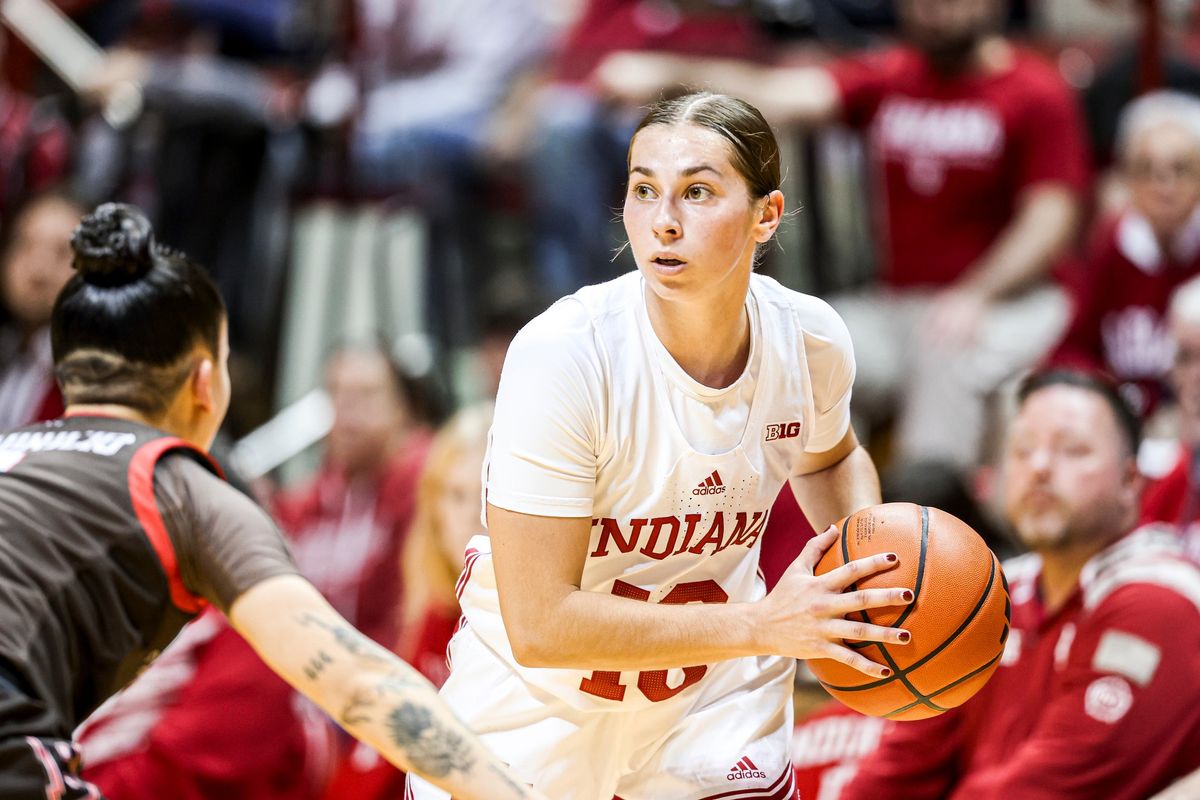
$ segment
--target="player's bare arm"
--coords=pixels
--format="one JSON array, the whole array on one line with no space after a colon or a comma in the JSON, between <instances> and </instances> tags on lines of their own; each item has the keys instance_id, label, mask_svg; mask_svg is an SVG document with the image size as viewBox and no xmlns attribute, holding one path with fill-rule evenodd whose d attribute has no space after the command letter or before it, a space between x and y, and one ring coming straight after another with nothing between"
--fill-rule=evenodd
<instances>
[{"instance_id":1,"label":"player's bare arm","mask_svg":"<svg viewBox=\"0 0 1200 800\"><path fill-rule=\"evenodd\" d=\"M868 453L861 447L852 428L848 428L841 440L828 450L820 453L807 454L790 481L792 491L814 530L821 531L836 521L861 509L881 502L881 493L877 471Z\"/></svg>"},{"instance_id":2,"label":"player's bare arm","mask_svg":"<svg viewBox=\"0 0 1200 800\"><path fill-rule=\"evenodd\" d=\"M842 638L902 643L908 635L900 630L848 622L842 617L855 611L911 602L903 588L842 594L844 588L863 576L885 570L894 563L884 555L853 562L816 579L811 571L837 535L827 533L815 540L788 573L788 587L754 603L667 605L641 602L609 594L579 590L589 539L590 519L538 517L488 506L488 521L502 613L515 657L526 666L610 670L671 668L744 656L775 654L799 658L834 658L876 676L885 676L885 670L841 644Z\"/></svg>"},{"instance_id":3,"label":"player's bare arm","mask_svg":"<svg viewBox=\"0 0 1200 800\"><path fill-rule=\"evenodd\" d=\"M350 626L303 577L288 575L265 580L242 595L232 606L229 619L267 664L357 738L371 745L393 764L420 775L461 798L480 800L538 798L542 796L518 783L509 772L449 711L428 681L400 659Z\"/></svg>"}]
</instances>

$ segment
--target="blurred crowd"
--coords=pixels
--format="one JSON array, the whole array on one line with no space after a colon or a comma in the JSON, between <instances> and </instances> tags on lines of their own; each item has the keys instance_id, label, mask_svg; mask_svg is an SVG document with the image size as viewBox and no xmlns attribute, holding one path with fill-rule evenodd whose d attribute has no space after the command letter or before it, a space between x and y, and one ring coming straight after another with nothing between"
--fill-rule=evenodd
<instances>
[{"instance_id":1,"label":"blurred crowd","mask_svg":"<svg viewBox=\"0 0 1200 800\"><path fill-rule=\"evenodd\" d=\"M1000 451L1018 377L1037 365L1075 366L1108 374L1147 424L1138 464L1149 481L1140 515L1173 525L1196 560L1200 553L1200 233L1200 8L1181 0L52 0L102 51L83 79L62 73L64 54L32 51L17 23L0 26L0 424L5 428L60 414L47 327L55 295L70 275L68 238L79 217L96 203L118 198L146 209L162 239L211 269L228 303L236 386L224 450L307 391L320 391L331 409L313 476L273 471L242 475L245 487L281 522L301 569L348 619L439 682L446 678L445 646L459 621L455 588L469 537L480 531L480 470L503 351L518 327L556 298L632 269L619 219L628 138L648 100L698 87L731 92L759 106L787 143L789 223L759 268L794 288L826 297L848 322L856 348L855 427L884 472L884 498L934 504L967 519L1003 556L1017 553L998 505ZM114 800L142 798L370 798L402 795L402 777L363 746L355 747L273 676L218 615L199 619L136 685L104 707L80 732L91 777ZM834 799L889 726L821 705L801 686L795 757L807 798ZM764 540L763 571L770 582L800 550L808 525L785 490ZM120 115L132 91L142 105Z\"/></svg>"}]
</instances>

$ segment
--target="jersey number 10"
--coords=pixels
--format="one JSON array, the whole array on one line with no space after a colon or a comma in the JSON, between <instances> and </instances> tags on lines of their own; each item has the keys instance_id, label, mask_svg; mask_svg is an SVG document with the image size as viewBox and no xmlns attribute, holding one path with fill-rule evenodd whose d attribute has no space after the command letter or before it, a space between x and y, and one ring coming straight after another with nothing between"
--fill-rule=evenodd
<instances>
[{"instance_id":1,"label":"jersey number 10","mask_svg":"<svg viewBox=\"0 0 1200 800\"><path fill-rule=\"evenodd\" d=\"M707 671L707 665L683 667L684 679L677 687L668 687L667 682L667 670L652 670L639 672L637 684L638 688L646 698L653 702L660 702L668 699L701 680ZM712 603L717 604L728 602L728 595L713 579L677 584L660 602L664 604ZM580 688L583 692L614 701L622 701L627 687L620 683L620 671L593 671L590 677L581 679ZM648 602L651 592L617 579L614 584L612 595Z\"/></svg>"}]
</instances>

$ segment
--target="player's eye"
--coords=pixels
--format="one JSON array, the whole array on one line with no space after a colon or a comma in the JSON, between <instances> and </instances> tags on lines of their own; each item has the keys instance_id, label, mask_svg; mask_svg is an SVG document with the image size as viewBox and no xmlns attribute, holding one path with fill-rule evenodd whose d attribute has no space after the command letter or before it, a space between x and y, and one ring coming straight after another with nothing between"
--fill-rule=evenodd
<instances>
[{"instance_id":1,"label":"player's eye","mask_svg":"<svg viewBox=\"0 0 1200 800\"><path fill-rule=\"evenodd\" d=\"M634 197L643 200L648 200L653 199L657 196L653 188L646 184L642 183L643 184L636 184L631 191Z\"/></svg>"},{"instance_id":2,"label":"player's eye","mask_svg":"<svg viewBox=\"0 0 1200 800\"><path fill-rule=\"evenodd\" d=\"M686 189L685 197L690 200L703 200L712 195L712 191L706 186L699 184L693 184Z\"/></svg>"}]
</instances>

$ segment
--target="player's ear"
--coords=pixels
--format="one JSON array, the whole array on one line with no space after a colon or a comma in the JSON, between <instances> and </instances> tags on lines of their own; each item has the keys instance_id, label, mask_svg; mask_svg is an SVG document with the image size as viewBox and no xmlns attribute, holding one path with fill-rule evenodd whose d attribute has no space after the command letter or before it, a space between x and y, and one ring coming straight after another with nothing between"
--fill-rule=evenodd
<instances>
[{"instance_id":1,"label":"player's ear","mask_svg":"<svg viewBox=\"0 0 1200 800\"><path fill-rule=\"evenodd\" d=\"M755 240L760 243L765 243L771 239L783 218L785 204L784 197L781 191L775 190L757 202L755 207L758 211L758 216L754 228Z\"/></svg>"},{"instance_id":2,"label":"player's ear","mask_svg":"<svg viewBox=\"0 0 1200 800\"><path fill-rule=\"evenodd\" d=\"M211 412L216 409L215 376L215 366L211 358L206 355L198 360L192 370L189 382L194 405L201 410Z\"/></svg>"}]
</instances>

